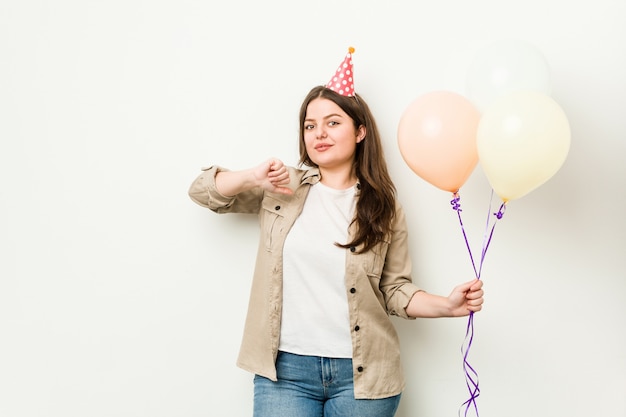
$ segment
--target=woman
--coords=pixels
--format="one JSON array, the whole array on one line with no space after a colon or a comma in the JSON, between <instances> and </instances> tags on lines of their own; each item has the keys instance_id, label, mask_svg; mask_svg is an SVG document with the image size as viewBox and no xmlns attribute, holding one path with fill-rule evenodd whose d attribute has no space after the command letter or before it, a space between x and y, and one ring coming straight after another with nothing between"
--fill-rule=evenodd
<instances>
[{"instance_id":1,"label":"woman","mask_svg":"<svg viewBox=\"0 0 626 417\"><path fill-rule=\"evenodd\" d=\"M218 213L257 213L260 219L261 233L247 319L238 365L254 374L254 417L334 417L338 416L391 417L395 414L404 385L398 339L389 315L407 318L464 316L480 310L483 302L482 281L473 280L457 286L448 297L429 294L412 284L406 220L385 163L381 141L374 119L365 101L357 93L346 97L322 85L312 89L303 102L300 113L300 168L287 167L280 160L270 159L251 169L231 172L215 165L206 169L193 183L188 193L195 202Z\"/></svg>"}]
</instances>

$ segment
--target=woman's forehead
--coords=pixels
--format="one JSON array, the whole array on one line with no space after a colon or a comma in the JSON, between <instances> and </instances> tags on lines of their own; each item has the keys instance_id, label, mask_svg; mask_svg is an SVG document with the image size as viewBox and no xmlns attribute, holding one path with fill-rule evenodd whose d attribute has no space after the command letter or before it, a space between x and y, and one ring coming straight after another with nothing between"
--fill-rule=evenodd
<instances>
[{"instance_id":1,"label":"woman's forehead","mask_svg":"<svg viewBox=\"0 0 626 417\"><path fill-rule=\"evenodd\" d=\"M327 117L331 115L337 115L347 117L347 114L336 103L331 100L323 98L316 98L309 103L307 107L306 116L307 119L312 118L323 118Z\"/></svg>"}]
</instances>

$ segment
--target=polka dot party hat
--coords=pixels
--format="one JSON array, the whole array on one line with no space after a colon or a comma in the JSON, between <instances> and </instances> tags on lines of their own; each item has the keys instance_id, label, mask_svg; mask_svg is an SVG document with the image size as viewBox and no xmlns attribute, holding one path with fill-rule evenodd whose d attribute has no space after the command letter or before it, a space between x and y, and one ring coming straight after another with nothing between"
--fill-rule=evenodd
<instances>
[{"instance_id":1,"label":"polka dot party hat","mask_svg":"<svg viewBox=\"0 0 626 417\"><path fill-rule=\"evenodd\" d=\"M350 97L355 95L354 87L353 70L352 54L355 51L353 47L349 47L348 52L340 66L337 69L330 81L326 84L326 88L334 91L341 95Z\"/></svg>"}]
</instances>

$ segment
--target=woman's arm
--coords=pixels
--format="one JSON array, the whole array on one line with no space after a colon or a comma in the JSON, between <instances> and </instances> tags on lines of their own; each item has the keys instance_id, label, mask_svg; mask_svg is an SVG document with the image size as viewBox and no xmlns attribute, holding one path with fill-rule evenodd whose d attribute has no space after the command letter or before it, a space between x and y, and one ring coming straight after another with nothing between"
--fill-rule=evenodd
<instances>
[{"instance_id":1,"label":"woman's arm","mask_svg":"<svg viewBox=\"0 0 626 417\"><path fill-rule=\"evenodd\" d=\"M215 184L219 193L226 197L230 197L257 187L259 187L271 192L286 194L292 194L292 190L284 186L288 184L290 180L288 170L281 160L272 158L262 163L254 168L238 171L222 171L217 174L215 178Z\"/></svg>"},{"instance_id":2,"label":"woman's arm","mask_svg":"<svg viewBox=\"0 0 626 417\"><path fill-rule=\"evenodd\" d=\"M467 316L472 312L476 312L482 310L483 298L482 281L475 278L474 280L461 284L454 288L450 295L446 297L432 294L421 291L414 294L409 303L406 309L407 314L412 317L430 318L447 317L456 317Z\"/></svg>"}]
</instances>

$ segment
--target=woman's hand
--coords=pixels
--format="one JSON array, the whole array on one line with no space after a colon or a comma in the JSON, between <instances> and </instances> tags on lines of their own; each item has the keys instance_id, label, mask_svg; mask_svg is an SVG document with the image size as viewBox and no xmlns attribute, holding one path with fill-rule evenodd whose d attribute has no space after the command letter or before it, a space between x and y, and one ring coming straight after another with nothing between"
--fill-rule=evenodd
<instances>
[{"instance_id":1,"label":"woman's hand","mask_svg":"<svg viewBox=\"0 0 626 417\"><path fill-rule=\"evenodd\" d=\"M253 169L252 173L259 187L271 192L285 194L293 194L293 192L290 188L286 187L290 181L289 173L287 168L281 160L275 158L271 158Z\"/></svg>"},{"instance_id":2,"label":"woman's hand","mask_svg":"<svg viewBox=\"0 0 626 417\"><path fill-rule=\"evenodd\" d=\"M479 312L482 308L484 291L482 290L483 282L477 279L456 286L448 297L448 301L450 304L450 315L456 317L468 315L471 312Z\"/></svg>"}]
</instances>

